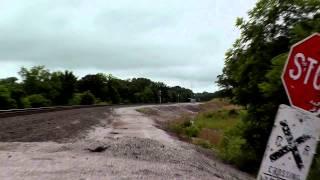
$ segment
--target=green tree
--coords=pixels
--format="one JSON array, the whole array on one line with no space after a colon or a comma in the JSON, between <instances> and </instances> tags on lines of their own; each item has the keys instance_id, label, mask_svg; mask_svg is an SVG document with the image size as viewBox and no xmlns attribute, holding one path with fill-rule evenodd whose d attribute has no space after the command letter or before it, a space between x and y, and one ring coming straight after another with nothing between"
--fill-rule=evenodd
<instances>
[{"instance_id":1,"label":"green tree","mask_svg":"<svg viewBox=\"0 0 320 180\"><path fill-rule=\"evenodd\" d=\"M232 93L232 101L246 107L248 114L244 119L245 123L245 127L240 135L246 140L241 146L242 153L239 154L245 157L253 157L243 164L251 164L249 169L255 171L259 165L263 155L267 140L271 130L275 114L279 104L284 103L289 104L280 80L280 74L290 46L298 41L315 32L320 31L320 16L319 11L320 5L320 1L316 0L259 0L254 8L250 11L248 21L238 17L236 24L240 29L241 33L241 37L237 39L230 50L226 54L225 66L222 73L218 78L218 83L224 90Z\"/></svg>"},{"instance_id":2,"label":"green tree","mask_svg":"<svg viewBox=\"0 0 320 180\"><path fill-rule=\"evenodd\" d=\"M86 75L79 80L77 78L71 71L60 72L62 71L51 72L43 66L33 66L35 67L28 68L22 67L19 73L22 79L21 83L16 82L18 79L14 77L4 79L0 79L0 85L3 85L9 92L5 94L10 96L9 98L15 100L15 107L20 107L18 108L54 105L81 104L81 98L83 94L88 95L87 90L97 99L97 102L112 102L113 104L124 103L154 103L159 102L161 92L162 103L179 101L183 102L188 101L190 97L193 97L193 91L178 86L174 87L169 87L165 84L161 82L154 82L146 78L136 78L125 80L118 79L110 74L107 75L102 73Z\"/></svg>"},{"instance_id":3,"label":"green tree","mask_svg":"<svg viewBox=\"0 0 320 180\"><path fill-rule=\"evenodd\" d=\"M77 80L76 76L70 71L66 71L62 72L53 72L51 75L50 82L49 80L50 86L50 94L51 98L50 99L57 105L65 105L69 103L70 99L72 99L73 96L76 90L76 86Z\"/></svg>"},{"instance_id":4,"label":"green tree","mask_svg":"<svg viewBox=\"0 0 320 180\"><path fill-rule=\"evenodd\" d=\"M51 101L43 96L44 95L38 94L32 94L34 95L27 96L25 100L29 104L30 104L31 107L35 108L39 107L43 107L50 106L51 105Z\"/></svg>"},{"instance_id":5,"label":"green tree","mask_svg":"<svg viewBox=\"0 0 320 180\"><path fill-rule=\"evenodd\" d=\"M161 95L161 102L164 103L168 102L170 101L169 96L169 90L170 88L165 84L161 82L156 82L153 86L154 91L156 91L153 93L157 95L157 102L159 102L159 99Z\"/></svg>"},{"instance_id":6,"label":"green tree","mask_svg":"<svg viewBox=\"0 0 320 180\"><path fill-rule=\"evenodd\" d=\"M74 72L69 71L65 71L60 77L60 81L62 82L61 87L62 85L62 93L61 91L59 99L61 99L60 103L63 104L67 104L72 97L75 92L76 88L77 78L73 73Z\"/></svg>"},{"instance_id":7,"label":"green tree","mask_svg":"<svg viewBox=\"0 0 320 180\"><path fill-rule=\"evenodd\" d=\"M18 107L16 106L16 102L15 100L11 98L9 89L2 85L0 85L0 109L9 109Z\"/></svg>"},{"instance_id":8,"label":"green tree","mask_svg":"<svg viewBox=\"0 0 320 180\"><path fill-rule=\"evenodd\" d=\"M17 85L17 80L19 80L15 77L7 77L9 78L0 79L0 84L3 85L10 87L13 87Z\"/></svg>"},{"instance_id":9,"label":"green tree","mask_svg":"<svg viewBox=\"0 0 320 180\"><path fill-rule=\"evenodd\" d=\"M92 75L87 75L82 78L78 81L78 88L80 91L81 92L90 91L95 97L100 99L103 101L107 101L108 99L108 89L107 84L108 80L106 75L99 73L98 74Z\"/></svg>"},{"instance_id":10,"label":"green tree","mask_svg":"<svg viewBox=\"0 0 320 180\"><path fill-rule=\"evenodd\" d=\"M145 87L143 91L141 93L141 99L143 103L151 103L155 102L155 96L151 88L149 87Z\"/></svg>"},{"instance_id":11,"label":"green tree","mask_svg":"<svg viewBox=\"0 0 320 180\"><path fill-rule=\"evenodd\" d=\"M117 89L110 83L109 85L108 83L108 91L110 99L113 104L118 104L120 101L120 96Z\"/></svg>"},{"instance_id":12,"label":"green tree","mask_svg":"<svg viewBox=\"0 0 320 180\"><path fill-rule=\"evenodd\" d=\"M153 86L154 83L149 79L143 78L134 78L129 81L129 93L131 94L130 101L134 103L142 103L142 102L147 99L143 99L143 92L147 86L148 87Z\"/></svg>"},{"instance_id":13,"label":"green tree","mask_svg":"<svg viewBox=\"0 0 320 180\"><path fill-rule=\"evenodd\" d=\"M190 98L194 98L194 94L193 94L192 90L188 89L178 86L175 86L168 89L168 98L170 102L189 102L190 100Z\"/></svg>"},{"instance_id":14,"label":"green tree","mask_svg":"<svg viewBox=\"0 0 320 180\"><path fill-rule=\"evenodd\" d=\"M121 84L120 80L110 74L106 76L107 78L107 86L108 94L108 98L113 104L117 104L120 103L121 99L120 95L118 91L120 88L120 82Z\"/></svg>"},{"instance_id":15,"label":"green tree","mask_svg":"<svg viewBox=\"0 0 320 180\"><path fill-rule=\"evenodd\" d=\"M49 82L51 75L51 73L43 66L35 66L29 69L22 67L18 74L22 77L23 83L23 88L27 95L36 94L43 94L47 93L50 89L51 88Z\"/></svg>"},{"instance_id":16,"label":"green tree","mask_svg":"<svg viewBox=\"0 0 320 180\"><path fill-rule=\"evenodd\" d=\"M129 89L129 84L130 84L129 80L123 80L116 78L115 77L112 81L112 86L116 89L118 93L120 98L120 102L125 103L129 103L131 102L132 94Z\"/></svg>"},{"instance_id":17,"label":"green tree","mask_svg":"<svg viewBox=\"0 0 320 180\"><path fill-rule=\"evenodd\" d=\"M1 86L6 87L9 92L10 96L16 103L16 107L19 108L24 108L24 104L22 100L25 95L25 93L21 84L16 81L19 80L15 77L8 77L10 78L0 79L0 85L3 85Z\"/></svg>"},{"instance_id":18,"label":"green tree","mask_svg":"<svg viewBox=\"0 0 320 180\"><path fill-rule=\"evenodd\" d=\"M35 66L29 69L22 67L19 73L23 80L22 85L22 90L28 95L39 94L46 98L50 100L53 105L66 105L72 97L75 91L77 79L71 71L60 72L60 71L52 73L43 66ZM14 94L18 96L24 95L19 91Z\"/></svg>"},{"instance_id":19,"label":"green tree","mask_svg":"<svg viewBox=\"0 0 320 180\"><path fill-rule=\"evenodd\" d=\"M94 104L96 100L94 95L89 91L84 92L82 95L81 93L81 97L80 104L83 105L90 105Z\"/></svg>"}]
</instances>

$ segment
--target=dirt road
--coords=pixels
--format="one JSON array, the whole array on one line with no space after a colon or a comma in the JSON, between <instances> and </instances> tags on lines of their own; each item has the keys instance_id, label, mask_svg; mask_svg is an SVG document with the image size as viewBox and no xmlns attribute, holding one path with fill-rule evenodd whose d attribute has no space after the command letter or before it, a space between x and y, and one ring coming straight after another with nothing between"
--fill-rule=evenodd
<instances>
[{"instance_id":1,"label":"dirt road","mask_svg":"<svg viewBox=\"0 0 320 180\"><path fill-rule=\"evenodd\" d=\"M0 127L5 124L4 132L0 133L0 179L84 179L209 179L239 179L247 180L253 178L228 166L194 146L180 141L172 137L157 127L153 117L136 112L136 107L124 107L115 109L105 108L78 110L33 115L16 118L10 118L0 119ZM185 105L153 106L161 115L158 120L170 118L186 112L192 113L196 111L197 105L183 104ZM27 128L37 128L31 131L26 131ZM16 127L10 125L11 120ZM55 132L57 126L59 131Z\"/></svg>"}]
</instances>

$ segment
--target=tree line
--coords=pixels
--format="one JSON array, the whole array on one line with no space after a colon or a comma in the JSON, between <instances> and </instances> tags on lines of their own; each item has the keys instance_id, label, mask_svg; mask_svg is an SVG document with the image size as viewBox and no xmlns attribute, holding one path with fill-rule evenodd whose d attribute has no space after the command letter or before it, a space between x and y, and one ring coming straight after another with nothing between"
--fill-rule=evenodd
<instances>
[{"instance_id":1,"label":"tree line","mask_svg":"<svg viewBox=\"0 0 320 180\"><path fill-rule=\"evenodd\" d=\"M21 76L20 80L16 77L11 77L0 79L0 109L26 108L33 107L39 107L63 105L83 105L105 103L112 104L153 103L158 103L161 97L162 103L175 102L186 102L190 101L190 98L195 98L195 95L192 90L178 86L170 87L161 82L154 82L149 79L143 78L135 78L124 80L120 79L109 74L100 73L87 75L79 79L76 77L72 71L62 71L51 72L43 66L36 66L29 68L22 67L18 74Z\"/></svg>"},{"instance_id":2,"label":"tree line","mask_svg":"<svg viewBox=\"0 0 320 180\"><path fill-rule=\"evenodd\" d=\"M238 125L238 126L230 131L223 143L226 149L230 152L229 160L244 169L255 173L260 164L279 104L289 104L288 100L280 79L281 73L289 52L290 47L297 42L316 32L320 32L320 0L259 0L253 9L248 12L248 19L238 18L235 25L241 30L241 36L234 43L232 47L226 52L225 59L225 65L222 74L218 76L218 83L223 90L227 93L234 103L244 106L247 110L247 114ZM320 177L320 158L316 156L310 178Z\"/></svg>"}]
</instances>

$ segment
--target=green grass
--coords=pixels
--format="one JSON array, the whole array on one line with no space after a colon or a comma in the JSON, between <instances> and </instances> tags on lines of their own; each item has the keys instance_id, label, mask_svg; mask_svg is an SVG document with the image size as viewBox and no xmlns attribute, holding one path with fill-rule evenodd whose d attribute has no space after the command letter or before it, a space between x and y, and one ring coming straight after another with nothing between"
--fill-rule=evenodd
<instances>
[{"instance_id":1,"label":"green grass","mask_svg":"<svg viewBox=\"0 0 320 180\"><path fill-rule=\"evenodd\" d=\"M245 115L245 110L241 109L241 107L231 104L228 100L220 99L216 99L200 105L200 112L195 116L191 114L184 114L179 118L173 120L163 124L162 125L163 128L172 133L173 133L181 139L206 148L218 151L221 149L220 145L225 135L225 132L234 127L239 123L243 115ZM151 108L141 108L136 110L144 114L157 116L159 112Z\"/></svg>"},{"instance_id":2,"label":"green grass","mask_svg":"<svg viewBox=\"0 0 320 180\"><path fill-rule=\"evenodd\" d=\"M199 128L201 129L204 128L214 129L224 131L231 127L235 125L239 119L239 117L243 112L243 110L221 110L213 112L200 113L194 120L194 125Z\"/></svg>"},{"instance_id":3,"label":"green grass","mask_svg":"<svg viewBox=\"0 0 320 180\"><path fill-rule=\"evenodd\" d=\"M155 110L151 108L140 108L135 110L137 111L144 114L151 115L157 115L158 112Z\"/></svg>"},{"instance_id":4,"label":"green grass","mask_svg":"<svg viewBox=\"0 0 320 180\"><path fill-rule=\"evenodd\" d=\"M206 109L205 112L200 112L197 116L193 118L186 115L169 123L167 129L172 132L176 134L179 138L185 139L193 143L209 149L214 149L212 148L218 149L221 142L223 138L225 132L229 129L233 127L239 122L242 115L245 114L245 111L237 108L233 109L221 107L219 111L215 109L210 111L211 110Z\"/></svg>"},{"instance_id":5,"label":"green grass","mask_svg":"<svg viewBox=\"0 0 320 180\"><path fill-rule=\"evenodd\" d=\"M246 125L242 119L245 119L246 111L237 106L231 104L225 101L215 100L201 105L201 112L196 117L192 117L186 114L179 118L169 122L167 126L167 130L174 133L183 140L185 140L194 144L213 151L215 153L223 160L240 168L246 167L257 159L256 155L249 151L243 151L243 148L246 143L246 140L243 136L243 131L246 127ZM316 155L314 159L313 165L309 174L308 180L315 180L320 178L320 157ZM320 143L317 152L317 154L320 154ZM250 169L249 172L254 173Z\"/></svg>"}]
</instances>

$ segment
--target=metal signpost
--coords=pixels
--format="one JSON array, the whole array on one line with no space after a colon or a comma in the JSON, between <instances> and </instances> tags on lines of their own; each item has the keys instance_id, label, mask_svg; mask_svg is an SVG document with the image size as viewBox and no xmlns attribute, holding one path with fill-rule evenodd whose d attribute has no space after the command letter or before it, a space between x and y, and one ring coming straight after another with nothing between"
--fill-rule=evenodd
<instances>
[{"instance_id":1,"label":"metal signpost","mask_svg":"<svg viewBox=\"0 0 320 180\"><path fill-rule=\"evenodd\" d=\"M263 159L257 179L260 180L306 180L316 149L320 134L320 120L316 115L320 113L320 34L317 33L310 36L304 40L292 46L287 62L282 75L282 81L286 90L290 103L292 107L284 105L280 105L276 118Z\"/></svg>"}]
</instances>

